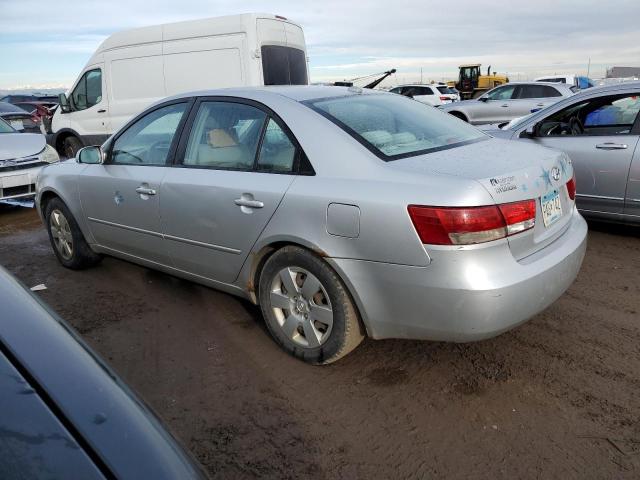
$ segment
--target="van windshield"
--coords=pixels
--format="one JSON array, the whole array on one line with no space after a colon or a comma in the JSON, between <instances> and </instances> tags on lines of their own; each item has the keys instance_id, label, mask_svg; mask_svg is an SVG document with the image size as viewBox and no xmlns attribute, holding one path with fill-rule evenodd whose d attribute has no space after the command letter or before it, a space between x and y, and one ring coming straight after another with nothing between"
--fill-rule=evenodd
<instances>
[{"instance_id":1,"label":"van windshield","mask_svg":"<svg viewBox=\"0 0 640 480\"><path fill-rule=\"evenodd\" d=\"M432 107L399 95L385 94L360 94L343 97L325 98L302 102L335 123L383 160L392 160L447 149L482 140L488 138L485 134L470 125Z\"/></svg>"},{"instance_id":2,"label":"van windshield","mask_svg":"<svg viewBox=\"0 0 640 480\"><path fill-rule=\"evenodd\" d=\"M290 47L271 45L266 45L261 48L262 63L264 80L264 85L308 85L308 80L307 73L306 56L304 51L296 48Z\"/></svg>"}]
</instances>

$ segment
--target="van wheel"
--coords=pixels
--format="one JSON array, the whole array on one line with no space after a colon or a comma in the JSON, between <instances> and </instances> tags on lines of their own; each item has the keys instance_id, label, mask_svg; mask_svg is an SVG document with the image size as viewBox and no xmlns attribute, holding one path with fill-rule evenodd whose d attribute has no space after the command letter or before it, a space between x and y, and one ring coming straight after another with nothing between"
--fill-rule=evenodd
<instances>
[{"instance_id":1,"label":"van wheel","mask_svg":"<svg viewBox=\"0 0 640 480\"><path fill-rule=\"evenodd\" d=\"M349 353L360 344L364 336L354 303L341 280L325 261L301 247L287 246L274 253L266 262L259 278L259 298L262 311L268 330L279 345L290 354L311 364L326 364L334 362Z\"/></svg>"},{"instance_id":2,"label":"van wheel","mask_svg":"<svg viewBox=\"0 0 640 480\"><path fill-rule=\"evenodd\" d=\"M65 204L58 198L54 198L48 202L45 211L45 216L47 231L55 254L62 265L71 269L84 269L101 262L102 256L93 252L84 237L77 223Z\"/></svg>"},{"instance_id":3,"label":"van wheel","mask_svg":"<svg viewBox=\"0 0 640 480\"><path fill-rule=\"evenodd\" d=\"M64 139L63 144L63 153L66 158L75 158L77 153L83 146L82 142L78 138L74 136L69 136Z\"/></svg>"}]
</instances>

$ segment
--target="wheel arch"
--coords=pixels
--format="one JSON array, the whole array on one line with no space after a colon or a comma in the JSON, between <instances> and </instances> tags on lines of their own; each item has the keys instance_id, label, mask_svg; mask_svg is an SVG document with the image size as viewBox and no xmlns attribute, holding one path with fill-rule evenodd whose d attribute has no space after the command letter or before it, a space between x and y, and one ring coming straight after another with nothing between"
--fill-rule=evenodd
<instances>
[{"instance_id":1,"label":"wheel arch","mask_svg":"<svg viewBox=\"0 0 640 480\"><path fill-rule=\"evenodd\" d=\"M447 112L451 115L464 121L468 123L470 121L469 120L468 116L464 113L460 111L456 110L452 110L452 111Z\"/></svg>"},{"instance_id":2,"label":"wheel arch","mask_svg":"<svg viewBox=\"0 0 640 480\"><path fill-rule=\"evenodd\" d=\"M64 145L64 141L68 138L72 136L76 138L80 141L83 146L84 144L81 135L74 130L69 128L64 128L56 132L53 142L52 142L54 147L58 152L60 154L64 153L63 151Z\"/></svg>"}]
</instances>

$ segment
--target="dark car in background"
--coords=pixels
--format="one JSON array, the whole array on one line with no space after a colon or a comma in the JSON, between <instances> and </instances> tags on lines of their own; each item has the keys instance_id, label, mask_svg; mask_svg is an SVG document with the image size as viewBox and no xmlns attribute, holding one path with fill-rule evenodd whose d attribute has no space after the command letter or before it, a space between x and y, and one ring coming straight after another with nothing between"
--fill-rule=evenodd
<instances>
[{"instance_id":1,"label":"dark car in background","mask_svg":"<svg viewBox=\"0 0 640 480\"><path fill-rule=\"evenodd\" d=\"M190 456L177 442L145 404L133 394L120 378L83 342L67 323L58 317L0 266L0 303L2 310L0 317L0 477L4 480L32 480L57 479L73 480L114 479L206 479L206 475Z\"/></svg>"},{"instance_id":2,"label":"dark car in background","mask_svg":"<svg viewBox=\"0 0 640 480\"><path fill-rule=\"evenodd\" d=\"M46 95L24 94L9 94L11 95L6 95L0 98L0 102L2 102L14 104L22 102L32 102L34 101L39 102L58 103L58 95Z\"/></svg>"},{"instance_id":3,"label":"dark car in background","mask_svg":"<svg viewBox=\"0 0 640 480\"><path fill-rule=\"evenodd\" d=\"M40 119L35 115L21 107L7 102L0 102L0 117L12 126L16 131L31 133L41 133L40 126Z\"/></svg>"}]
</instances>

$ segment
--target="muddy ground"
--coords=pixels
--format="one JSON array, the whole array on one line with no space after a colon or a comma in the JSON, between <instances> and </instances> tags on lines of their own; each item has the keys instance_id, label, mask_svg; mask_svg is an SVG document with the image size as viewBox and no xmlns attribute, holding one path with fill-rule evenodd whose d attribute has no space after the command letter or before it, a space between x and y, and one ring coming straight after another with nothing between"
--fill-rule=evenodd
<instances>
[{"instance_id":1,"label":"muddy ground","mask_svg":"<svg viewBox=\"0 0 640 480\"><path fill-rule=\"evenodd\" d=\"M531 478L595 479L640 478L640 230L591 224L587 256L577 281L557 303L518 329L488 341L463 345L408 341L367 341L339 363L326 367L311 367L282 353L264 329L257 308L231 296L109 257L95 269L75 273L59 266L34 210L0 206L0 262L28 286L44 283L49 288L38 294L70 322L154 409L215 478L308 478L312 479L401 478Z\"/></svg>"}]
</instances>

